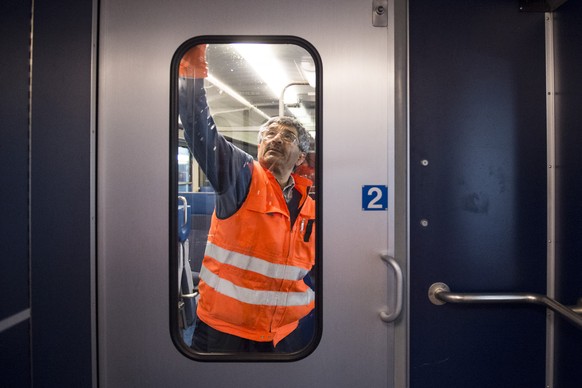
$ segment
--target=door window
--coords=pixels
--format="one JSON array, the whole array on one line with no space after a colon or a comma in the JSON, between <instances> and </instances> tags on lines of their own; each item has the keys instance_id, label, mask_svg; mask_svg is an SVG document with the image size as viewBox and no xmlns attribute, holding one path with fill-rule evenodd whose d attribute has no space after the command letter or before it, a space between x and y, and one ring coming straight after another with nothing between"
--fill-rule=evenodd
<instances>
[{"instance_id":1,"label":"door window","mask_svg":"<svg viewBox=\"0 0 582 388\"><path fill-rule=\"evenodd\" d=\"M295 360L306 356L317 347L321 331L321 246L320 242L321 122L321 62L315 49L307 41L292 37L194 37L177 49L172 64L170 222L171 330L174 342L183 353L194 359Z\"/></svg>"}]
</instances>

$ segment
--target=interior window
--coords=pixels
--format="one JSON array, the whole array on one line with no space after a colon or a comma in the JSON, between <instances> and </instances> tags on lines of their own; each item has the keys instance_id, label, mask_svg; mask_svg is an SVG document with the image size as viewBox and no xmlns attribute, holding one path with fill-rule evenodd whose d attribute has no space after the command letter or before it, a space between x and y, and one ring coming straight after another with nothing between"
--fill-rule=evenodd
<instances>
[{"instance_id":1,"label":"interior window","mask_svg":"<svg viewBox=\"0 0 582 388\"><path fill-rule=\"evenodd\" d=\"M177 50L172 63L172 84L170 222L171 330L174 342L183 353L194 359L295 360L306 356L316 348L321 332L321 290L320 197L321 165L318 150L321 146L321 62L315 49L302 39L289 37L249 38L202 37L189 40Z\"/></svg>"}]
</instances>

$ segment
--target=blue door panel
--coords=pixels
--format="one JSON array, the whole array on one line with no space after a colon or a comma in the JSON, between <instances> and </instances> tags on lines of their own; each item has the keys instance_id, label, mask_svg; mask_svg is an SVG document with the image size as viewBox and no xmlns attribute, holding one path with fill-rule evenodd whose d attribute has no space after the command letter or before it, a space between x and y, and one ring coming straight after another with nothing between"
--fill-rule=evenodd
<instances>
[{"instance_id":1,"label":"blue door panel","mask_svg":"<svg viewBox=\"0 0 582 388\"><path fill-rule=\"evenodd\" d=\"M15 325L0 333L0 385L3 387L32 387L31 378L32 374L31 369L30 340L29 334L30 330L30 324L28 320Z\"/></svg>"},{"instance_id":2,"label":"blue door panel","mask_svg":"<svg viewBox=\"0 0 582 388\"><path fill-rule=\"evenodd\" d=\"M557 299L564 304L574 305L582 295L582 180L580 174L582 170L582 76L581 70L582 64L582 3L578 1L569 1L555 12L554 23L554 32L556 88L556 105L557 165L556 186L557 209L556 232L558 237L556 249L557 263L556 275ZM555 370L556 387L572 388L582 386L582 376L579 369L582 364L582 330L558 319L556 333Z\"/></svg>"},{"instance_id":3,"label":"blue door panel","mask_svg":"<svg viewBox=\"0 0 582 388\"><path fill-rule=\"evenodd\" d=\"M410 334L410 379L412 388L435 387L525 387L542 386L545 382L545 310L533 307L503 306L432 305L427 298L427 290L433 282L446 282L454 292L524 291L545 293L546 277L546 144L544 14L520 13L516 2L484 0L456 1L410 0L410 132L411 161L410 276L411 281Z\"/></svg>"},{"instance_id":4,"label":"blue door panel","mask_svg":"<svg viewBox=\"0 0 582 388\"><path fill-rule=\"evenodd\" d=\"M26 1L8 0L0 4L0 30L2 34L0 49L3 55L0 65L0 89L4 91L0 105L0 115L2 123L2 129L0 137L0 246L1 251L0 268L0 321L29 308L29 294L28 225L29 216L28 209L28 100L30 17L31 3Z\"/></svg>"},{"instance_id":5,"label":"blue door panel","mask_svg":"<svg viewBox=\"0 0 582 388\"><path fill-rule=\"evenodd\" d=\"M95 303L91 289L92 280L91 179L91 148L93 36L93 0L66 0L57 3L38 1L34 3L34 37L31 118L31 235L31 345L34 387L90 387L93 381L92 338L92 307Z\"/></svg>"}]
</instances>

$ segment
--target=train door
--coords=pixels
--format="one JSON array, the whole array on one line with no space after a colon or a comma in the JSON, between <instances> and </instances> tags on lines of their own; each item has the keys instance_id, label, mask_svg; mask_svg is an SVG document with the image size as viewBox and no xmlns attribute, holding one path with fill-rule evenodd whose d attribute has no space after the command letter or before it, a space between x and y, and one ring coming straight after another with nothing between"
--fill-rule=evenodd
<instances>
[{"instance_id":1,"label":"train door","mask_svg":"<svg viewBox=\"0 0 582 388\"><path fill-rule=\"evenodd\" d=\"M560 277L555 278L555 243L563 244L564 235L553 235L553 175L555 168L552 132L552 101L545 101L554 94L550 80L560 71L553 72L552 41L546 34L550 17L542 12L526 12L528 2L486 1L418 1L410 1L410 209L410 383L412 387L491 387L578 386L554 384L553 374L579 358L575 353L559 357L563 365L554 365L554 321L575 331L571 325L543 308L516 304L463 305L443 304L428 297L433 285L445 282L452 292L481 294L525 292L553 296ZM563 294L561 302L572 304ZM577 42L569 34L568 41Z\"/></svg>"},{"instance_id":2,"label":"train door","mask_svg":"<svg viewBox=\"0 0 582 388\"><path fill-rule=\"evenodd\" d=\"M396 316L402 303L402 278L398 263L404 263L395 250L394 146L395 136L395 44L393 3L343 0L331 3L307 1L280 2L266 1L239 2L221 1L206 2L179 0L170 2L102 0L100 6L98 121L98 236L99 381L102 387L137 386L148 387L171 386L270 386L287 387L310 386L342 386L391 387L404 379L403 332L403 319ZM252 37L296 37L312 45L321 58L321 124L319 136L320 172L317 204L321 211L321 307L322 336L316 349L304 359L282 362L199 362L186 357L172 343L169 314L174 314L170 299L169 242L170 125L172 57L185 41L199 36Z\"/></svg>"}]
</instances>

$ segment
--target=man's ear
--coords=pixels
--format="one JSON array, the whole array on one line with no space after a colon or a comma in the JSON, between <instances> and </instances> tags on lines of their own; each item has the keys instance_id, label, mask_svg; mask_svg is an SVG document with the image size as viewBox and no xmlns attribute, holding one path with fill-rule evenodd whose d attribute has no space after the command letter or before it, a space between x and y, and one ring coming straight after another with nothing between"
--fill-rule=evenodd
<instances>
[{"instance_id":1,"label":"man's ear","mask_svg":"<svg viewBox=\"0 0 582 388\"><path fill-rule=\"evenodd\" d=\"M306 153L302 151L296 163L295 164L296 167L300 165L304 162L306 158Z\"/></svg>"}]
</instances>

